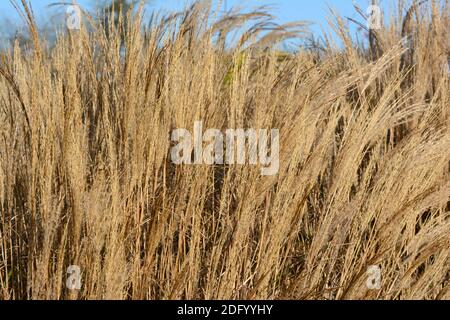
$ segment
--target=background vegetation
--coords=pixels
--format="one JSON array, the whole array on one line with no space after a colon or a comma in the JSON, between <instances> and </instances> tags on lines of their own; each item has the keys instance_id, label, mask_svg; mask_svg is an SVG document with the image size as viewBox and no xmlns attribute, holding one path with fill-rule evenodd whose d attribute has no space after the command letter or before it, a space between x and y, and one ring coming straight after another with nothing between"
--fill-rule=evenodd
<instances>
[{"instance_id":1,"label":"background vegetation","mask_svg":"<svg viewBox=\"0 0 450 320\"><path fill-rule=\"evenodd\" d=\"M12 48L1 53L0 62L0 298L5 299L339 299L450 299L450 201L449 68L449 3L433 1L393 11L390 24L377 31L370 31L369 46L354 42L340 17L335 17L334 29L343 43L342 49L325 40L293 54L279 56L275 45L287 37L304 37L306 31L303 23L275 26L271 14L262 8L249 13L238 12L224 16L215 15L208 2L200 2L178 14L166 17L154 15L150 23L141 21L141 9L127 11L127 19L104 19L85 15L83 29L60 35L52 48L47 47L24 0L20 7L28 24L31 43L23 48L17 40ZM169 159L171 129L190 128L197 119L209 128L280 128L280 171L277 176L263 177L256 166L174 166ZM65 287L68 265L80 265L82 272L82 290L72 291ZM382 268L382 289L368 291L366 270L373 264ZM224 45L227 34L238 28L241 38L234 45Z\"/></svg>"}]
</instances>

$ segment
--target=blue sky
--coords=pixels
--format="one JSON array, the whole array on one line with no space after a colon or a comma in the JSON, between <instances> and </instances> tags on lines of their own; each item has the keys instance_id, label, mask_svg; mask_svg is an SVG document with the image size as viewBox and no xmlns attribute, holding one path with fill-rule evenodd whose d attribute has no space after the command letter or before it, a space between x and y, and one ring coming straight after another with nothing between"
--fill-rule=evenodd
<instances>
[{"instance_id":1,"label":"blue sky","mask_svg":"<svg viewBox=\"0 0 450 320\"><path fill-rule=\"evenodd\" d=\"M328 30L326 18L329 14L328 6L335 8L344 16L352 17L361 20L356 13L351 2L357 2L363 9L367 8L370 0L226 0L228 8L235 6L247 8L263 5L271 5L275 7L273 14L279 18L279 22L286 22L300 20L308 20L315 23L311 28L317 35L323 29ZM31 0L35 13L39 21L45 21L45 19L55 14L55 9L47 7L50 3L65 2L60 0ZM151 8L167 11L184 8L185 0L151 0ZM10 3L6 0L0 0L0 22L6 19L11 22L15 22L19 21L19 17ZM77 3L83 6L92 7L100 1L86 0L78 0ZM71 0L66 1L71 3Z\"/></svg>"}]
</instances>

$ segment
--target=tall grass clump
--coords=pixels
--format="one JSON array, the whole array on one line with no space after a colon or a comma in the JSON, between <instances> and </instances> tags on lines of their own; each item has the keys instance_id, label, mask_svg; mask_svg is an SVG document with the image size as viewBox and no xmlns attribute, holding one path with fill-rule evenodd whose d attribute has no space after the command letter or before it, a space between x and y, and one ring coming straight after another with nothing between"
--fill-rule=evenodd
<instances>
[{"instance_id":1,"label":"tall grass clump","mask_svg":"<svg viewBox=\"0 0 450 320\"><path fill-rule=\"evenodd\" d=\"M448 1L431 1L410 6L401 5L382 29L370 32L369 43L354 41L343 19L336 16L332 24L343 46L334 44L331 36L320 45L281 55L276 44L288 38L308 36L304 22L277 26L267 8L218 16L208 2L197 2L182 12L170 16L152 15L150 22L143 18L142 7L126 12L126 19L100 19L86 14L81 30L61 33L53 47L47 44L37 28L31 10L23 0L19 8L28 24L32 42L26 49L17 42L0 56L0 299L450 299L450 89L448 61L450 54L450 9ZM170 134L174 128L192 128L195 121L202 121L206 128L278 128L280 133L280 168L277 176L261 176L257 166L195 165L174 166L170 159ZM80 290L66 289L67 268L71 265L81 266L83 284ZM381 290L369 290L366 285L368 267L378 265L382 272Z\"/></svg>"}]
</instances>

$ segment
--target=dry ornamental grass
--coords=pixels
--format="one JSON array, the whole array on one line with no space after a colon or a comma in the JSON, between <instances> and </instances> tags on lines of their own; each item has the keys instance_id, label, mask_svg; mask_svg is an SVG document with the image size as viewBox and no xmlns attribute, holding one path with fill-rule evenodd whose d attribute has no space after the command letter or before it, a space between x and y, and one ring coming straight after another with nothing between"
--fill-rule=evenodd
<instances>
[{"instance_id":1,"label":"dry ornamental grass","mask_svg":"<svg viewBox=\"0 0 450 320\"><path fill-rule=\"evenodd\" d=\"M98 19L85 13L82 28L61 34L54 46L48 46L35 25L32 12L23 0L18 6L28 23L32 44L27 49L16 44L0 56L0 299L450 299L450 156L449 1L430 1L410 7L400 6L389 24L376 31L371 30L367 49L352 39L343 18L336 17L333 26L344 47L334 45L332 39L294 53L279 53L276 44L287 38L307 36L307 26L303 22L277 26L266 7L217 17L209 2L200 2L178 14L143 21L142 7L126 13L127 19ZM259 165L174 165L170 159L171 133L175 128L192 128L195 121L202 121L205 128L278 128L280 133L279 170L277 175L261 176ZM80 291L67 289L67 267L79 266L82 278ZM381 271L381 286L378 291L367 288L367 269L377 265ZM237 30L237 41L228 44L229 35Z\"/></svg>"}]
</instances>

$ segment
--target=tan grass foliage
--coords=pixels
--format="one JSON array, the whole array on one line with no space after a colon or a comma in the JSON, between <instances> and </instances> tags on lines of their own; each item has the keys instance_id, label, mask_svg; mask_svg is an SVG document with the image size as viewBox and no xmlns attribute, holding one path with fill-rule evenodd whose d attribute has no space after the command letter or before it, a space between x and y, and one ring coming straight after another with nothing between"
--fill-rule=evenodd
<instances>
[{"instance_id":1,"label":"tan grass foliage","mask_svg":"<svg viewBox=\"0 0 450 320\"><path fill-rule=\"evenodd\" d=\"M333 25L345 47L341 50L331 43L294 54L279 54L274 45L286 37L303 36L306 31L304 23L276 26L265 8L218 17L212 11L208 2L197 3L182 13L168 17L154 15L149 27L143 28L142 11L128 12L129 19L103 26L93 17L87 17L82 30L60 35L54 47L48 47L34 25L32 13L23 2L34 45L26 49L16 45L0 57L0 299L278 299L450 299L450 135L449 131L450 99L448 61L450 46L449 1L430 1L414 8L406 28L415 45L409 49L402 46L402 6L389 24L370 38L378 50L371 52L354 43L340 17ZM262 177L257 166L174 166L170 160L170 132L175 128L192 128L194 121L202 121L207 128L278 128L280 132L280 170L277 176ZM82 290L73 291L66 289L67 266L80 265L82 272ZM366 288L366 272L370 265L379 265L383 274L380 291ZM236 30L241 38L233 45L226 45L227 34Z\"/></svg>"}]
</instances>

